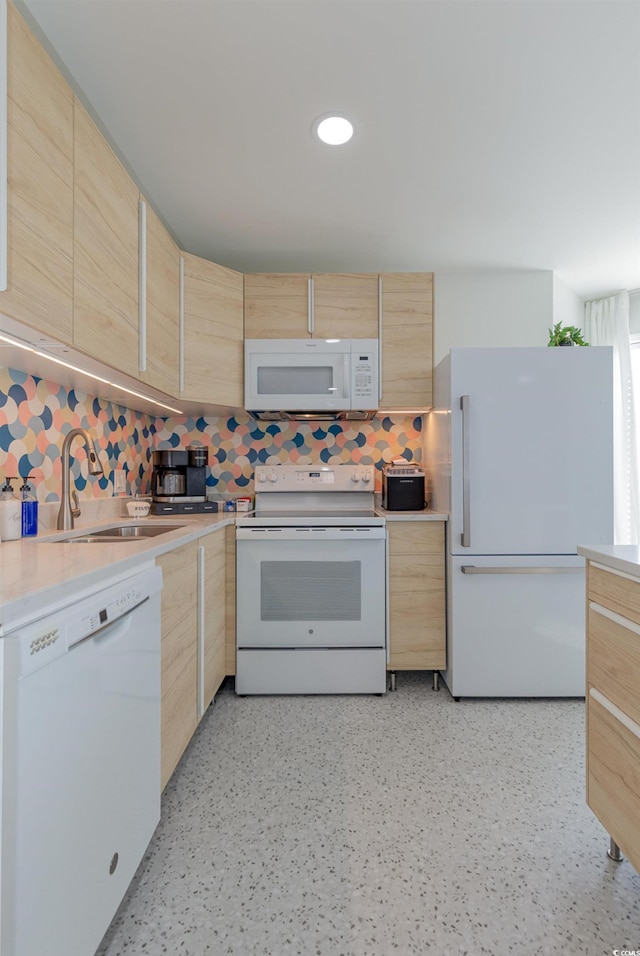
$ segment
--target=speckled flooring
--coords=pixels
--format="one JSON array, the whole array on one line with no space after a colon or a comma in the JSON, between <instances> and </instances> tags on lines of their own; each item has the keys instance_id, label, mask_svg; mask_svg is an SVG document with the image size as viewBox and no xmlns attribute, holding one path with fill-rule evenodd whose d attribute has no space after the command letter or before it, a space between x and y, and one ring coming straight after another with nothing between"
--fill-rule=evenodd
<instances>
[{"instance_id":1,"label":"speckled flooring","mask_svg":"<svg viewBox=\"0 0 640 956\"><path fill-rule=\"evenodd\" d=\"M558 956L612 956L614 949L640 949L640 877L626 860L618 866L607 858L608 837L585 805L583 701L453 701L446 689L433 693L430 673L398 674L398 690L383 697L236 697L226 684L202 722L163 797L162 822L97 956L223 956L389 956L393 954Z\"/></svg>"}]
</instances>

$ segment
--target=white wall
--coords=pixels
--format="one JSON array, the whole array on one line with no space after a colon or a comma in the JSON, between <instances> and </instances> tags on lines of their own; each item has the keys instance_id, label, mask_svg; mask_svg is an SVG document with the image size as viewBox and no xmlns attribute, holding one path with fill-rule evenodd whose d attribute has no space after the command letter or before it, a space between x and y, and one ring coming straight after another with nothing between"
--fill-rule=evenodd
<instances>
[{"instance_id":1,"label":"white wall","mask_svg":"<svg viewBox=\"0 0 640 956\"><path fill-rule=\"evenodd\" d=\"M436 272L434 282L434 361L436 365L453 347L528 346L547 345L549 328L554 324L554 276L551 271L541 270L518 271L459 273ZM556 321L564 320L564 316L559 316ZM581 324L573 321L567 324Z\"/></svg>"},{"instance_id":2,"label":"white wall","mask_svg":"<svg viewBox=\"0 0 640 956\"><path fill-rule=\"evenodd\" d=\"M584 319L584 300L576 293L568 287L554 274L553 279L553 310L554 324L560 322L566 326L576 326L584 331L585 326Z\"/></svg>"},{"instance_id":3,"label":"white wall","mask_svg":"<svg viewBox=\"0 0 640 956\"><path fill-rule=\"evenodd\" d=\"M629 295L629 324L630 332L636 335L640 334L640 292L635 291Z\"/></svg>"}]
</instances>

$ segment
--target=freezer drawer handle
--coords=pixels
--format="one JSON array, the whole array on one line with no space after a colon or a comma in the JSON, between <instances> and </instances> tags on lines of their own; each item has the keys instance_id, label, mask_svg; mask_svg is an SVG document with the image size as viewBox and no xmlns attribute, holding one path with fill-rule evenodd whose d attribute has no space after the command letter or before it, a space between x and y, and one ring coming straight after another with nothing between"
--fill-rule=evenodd
<instances>
[{"instance_id":1,"label":"freezer drawer handle","mask_svg":"<svg viewBox=\"0 0 640 956\"><path fill-rule=\"evenodd\" d=\"M460 399L460 405L462 416L462 522L461 545L467 548L471 546L470 535L470 479L469 468L470 464L469 443L469 395L463 395Z\"/></svg>"},{"instance_id":2,"label":"freezer drawer handle","mask_svg":"<svg viewBox=\"0 0 640 956\"><path fill-rule=\"evenodd\" d=\"M529 567L481 567L465 565L460 567L463 574L584 574L584 567L565 567L551 566Z\"/></svg>"}]
</instances>

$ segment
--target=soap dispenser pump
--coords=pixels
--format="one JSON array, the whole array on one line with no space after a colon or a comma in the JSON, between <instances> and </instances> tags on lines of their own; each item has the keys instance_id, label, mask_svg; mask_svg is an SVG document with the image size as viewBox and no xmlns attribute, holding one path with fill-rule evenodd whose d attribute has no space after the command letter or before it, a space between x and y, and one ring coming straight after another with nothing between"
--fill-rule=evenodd
<instances>
[{"instance_id":1,"label":"soap dispenser pump","mask_svg":"<svg viewBox=\"0 0 640 956\"><path fill-rule=\"evenodd\" d=\"M22 502L14 493L11 481L17 480L17 476L6 476L4 485L0 491L0 541L7 541L19 539L22 533Z\"/></svg>"},{"instance_id":2,"label":"soap dispenser pump","mask_svg":"<svg viewBox=\"0 0 640 956\"><path fill-rule=\"evenodd\" d=\"M23 484L20 489L22 499L21 506L21 524L22 536L30 536L37 535L38 529L38 504L37 499L28 482L31 475L26 475L23 481Z\"/></svg>"}]
</instances>

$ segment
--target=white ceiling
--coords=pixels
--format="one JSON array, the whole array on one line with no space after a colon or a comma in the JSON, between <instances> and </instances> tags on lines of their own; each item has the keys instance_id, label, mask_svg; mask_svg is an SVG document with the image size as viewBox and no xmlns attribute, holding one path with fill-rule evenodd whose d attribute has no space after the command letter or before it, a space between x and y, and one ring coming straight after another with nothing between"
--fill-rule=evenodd
<instances>
[{"instance_id":1,"label":"white ceiling","mask_svg":"<svg viewBox=\"0 0 640 956\"><path fill-rule=\"evenodd\" d=\"M586 298L640 285L640 2L633 0L257 0L17 0L35 20L182 248L242 271L438 271L514 269L554 270L567 285ZM311 137L313 119L332 109L351 115L358 133L347 147L322 147Z\"/></svg>"}]
</instances>

